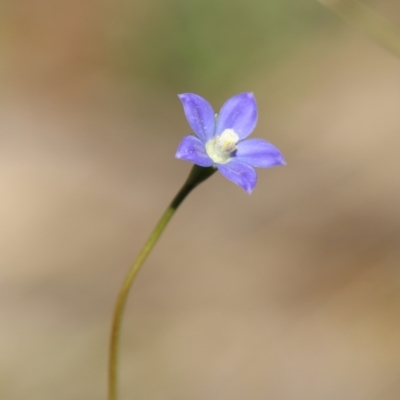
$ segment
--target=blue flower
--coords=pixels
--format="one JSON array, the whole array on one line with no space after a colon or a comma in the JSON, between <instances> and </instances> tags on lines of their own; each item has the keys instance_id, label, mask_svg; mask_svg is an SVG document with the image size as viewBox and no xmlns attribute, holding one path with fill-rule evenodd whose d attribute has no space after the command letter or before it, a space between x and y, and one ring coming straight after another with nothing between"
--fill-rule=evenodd
<instances>
[{"instance_id":1,"label":"blue flower","mask_svg":"<svg viewBox=\"0 0 400 400\"><path fill-rule=\"evenodd\" d=\"M176 158L189 161L202 167L216 167L223 176L240 186L250 194L256 185L257 177L254 167L266 168L278 165L284 165L285 161L280 151L270 143L262 139L245 139L256 127L258 114L256 101L252 93L242 93L235 96L226 101L221 110L219 115L215 115L211 105L203 98L195 94L187 93L179 95L187 120L196 135L185 136L179 145L176 154Z\"/></svg>"}]
</instances>

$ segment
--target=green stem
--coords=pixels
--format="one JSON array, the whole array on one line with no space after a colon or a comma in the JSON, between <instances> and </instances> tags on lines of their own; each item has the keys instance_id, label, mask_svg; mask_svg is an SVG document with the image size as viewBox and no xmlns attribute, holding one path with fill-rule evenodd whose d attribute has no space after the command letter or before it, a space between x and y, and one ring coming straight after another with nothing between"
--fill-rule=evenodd
<instances>
[{"instance_id":1,"label":"green stem","mask_svg":"<svg viewBox=\"0 0 400 400\"><path fill-rule=\"evenodd\" d=\"M195 165L192 169L190 174L183 186L166 210L152 232L149 237L132 266L127 275L120 290L115 307L112 324L109 348L108 381L108 400L117 400L118 357L119 339L123 314L130 289L141 267L172 217L179 206L189 193L199 184L212 175L215 171L214 167L203 168Z\"/></svg>"}]
</instances>

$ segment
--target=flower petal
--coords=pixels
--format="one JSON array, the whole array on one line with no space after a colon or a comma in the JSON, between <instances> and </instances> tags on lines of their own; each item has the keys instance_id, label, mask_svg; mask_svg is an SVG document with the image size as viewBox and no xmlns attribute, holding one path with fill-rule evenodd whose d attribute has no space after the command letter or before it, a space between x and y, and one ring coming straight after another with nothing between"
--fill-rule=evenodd
<instances>
[{"instance_id":1,"label":"flower petal","mask_svg":"<svg viewBox=\"0 0 400 400\"><path fill-rule=\"evenodd\" d=\"M194 132L204 144L205 143L214 136L215 130L215 114L210 104L205 99L195 94L189 93L185 93L178 96L182 102L187 120Z\"/></svg>"},{"instance_id":2,"label":"flower petal","mask_svg":"<svg viewBox=\"0 0 400 400\"><path fill-rule=\"evenodd\" d=\"M195 136L190 135L184 137L180 143L177 150L175 157L184 160L189 161L197 165L204 167L208 167L213 165L213 161L211 159L207 154L204 146L202 142Z\"/></svg>"},{"instance_id":3,"label":"flower petal","mask_svg":"<svg viewBox=\"0 0 400 400\"><path fill-rule=\"evenodd\" d=\"M240 139L243 139L249 135L254 129L256 125L258 113L257 112L257 105L254 97L252 93L242 93L231 98L223 105L218 118L218 123L216 132L217 136L227 129L232 129L238 135Z\"/></svg>"},{"instance_id":4,"label":"flower petal","mask_svg":"<svg viewBox=\"0 0 400 400\"><path fill-rule=\"evenodd\" d=\"M233 160L225 164L217 164L217 167L221 174L236 184L240 186L250 195L256 184L257 180L257 176L254 168L247 164Z\"/></svg>"},{"instance_id":5,"label":"flower petal","mask_svg":"<svg viewBox=\"0 0 400 400\"><path fill-rule=\"evenodd\" d=\"M238 161L246 163L254 167L262 167L266 168L278 165L286 165L282 153L274 146L270 143L262 139L248 139L238 143L237 148L235 156Z\"/></svg>"}]
</instances>

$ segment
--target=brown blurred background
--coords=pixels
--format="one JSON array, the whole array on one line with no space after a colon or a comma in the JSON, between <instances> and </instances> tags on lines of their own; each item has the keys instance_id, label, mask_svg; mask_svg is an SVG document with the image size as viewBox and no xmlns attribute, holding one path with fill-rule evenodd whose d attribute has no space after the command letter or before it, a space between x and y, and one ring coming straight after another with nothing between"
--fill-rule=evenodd
<instances>
[{"instance_id":1,"label":"brown blurred background","mask_svg":"<svg viewBox=\"0 0 400 400\"><path fill-rule=\"evenodd\" d=\"M207 98L217 110L228 97L242 91L254 91L259 105L259 123L254 136L269 140L284 152L288 166L259 171L259 183L251 196L217 174L199 187L184 203L141 272L130 298L123 329L121 361L121 399L164 400L271 400L396 400L400 393L400 61L312 0L246 0L95 1L5 0L0 5L0 399L6 400L105 400L107 349L111 314L121 281L150 231L188 173L191 165L173 158L181 137L190 132L176 93L195 92ZM399 1L378 0L366 2L393 23L400 25Z\"/></svg>"}]
</instances>

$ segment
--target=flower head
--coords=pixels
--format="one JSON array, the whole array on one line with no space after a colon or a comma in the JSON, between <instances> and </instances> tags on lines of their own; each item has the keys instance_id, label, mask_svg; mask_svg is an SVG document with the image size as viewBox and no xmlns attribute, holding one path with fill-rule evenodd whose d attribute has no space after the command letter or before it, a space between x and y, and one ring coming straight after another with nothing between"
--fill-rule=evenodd
<instances>
[{"instance_id":1,"label":"flower head","mask_svg":"<svg viewBox=\"0 0 400 400\"><path fill-rule=\"evenodd\" d=\"M219 115L215 114L210 104L200 96L191 93L179 94L187 120L196 135L185 136L179 145L176 154L177 158L189 161L202 167L216 167L223 176L242 187L250 194L256 185L257 177L254 167L261 167L265 168L285 164L282 154L275 146L262 139L245 139L254 129L257 122L257 106L253 93L241 93L227 100L221 109Z\"/></svg>"}]
</instances>

